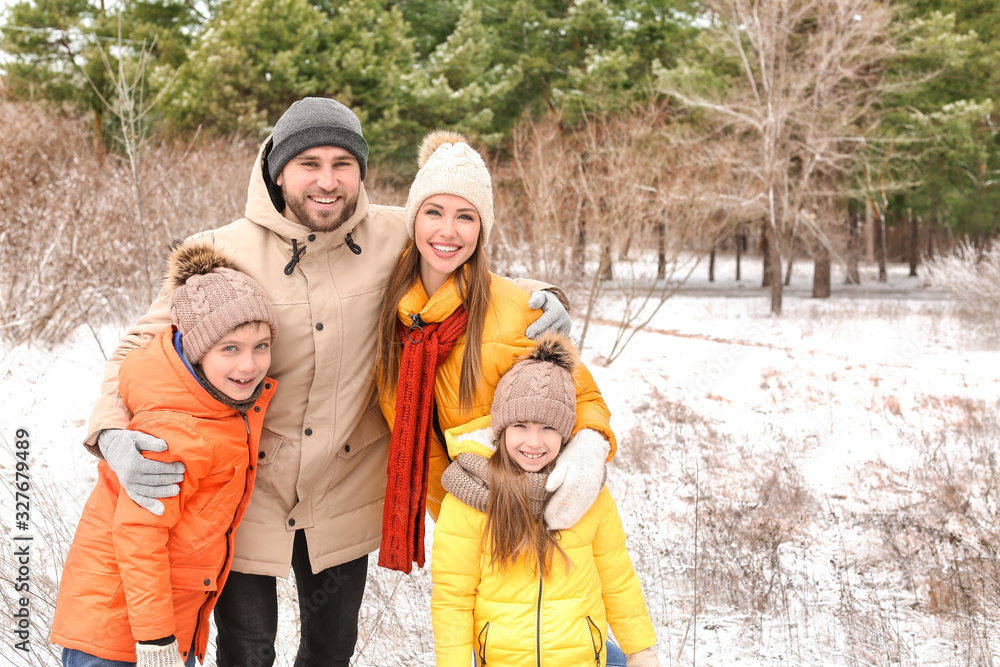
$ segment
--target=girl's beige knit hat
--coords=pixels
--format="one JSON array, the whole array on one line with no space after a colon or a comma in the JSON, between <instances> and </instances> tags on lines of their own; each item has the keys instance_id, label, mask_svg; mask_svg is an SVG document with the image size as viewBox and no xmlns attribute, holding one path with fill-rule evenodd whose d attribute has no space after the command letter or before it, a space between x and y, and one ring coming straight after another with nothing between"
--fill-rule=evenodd
<instances>
[{"instance_id":1,"label":"girl's beige knit hat","mask_svg":"<svg viewBox=\"0 0 1000 667\"><path fill-rule=\"evenodd\" d=\"M576 423L576 387L572 372L578 360L578 354L570 341L560 334L546 333L538 341L528 357L514 365L499 381L494 394L491 423L494 435L498 437L509 424L533 422L551 426L559 432L564 443L570 439Z\"/></svg>"}]
</instances>

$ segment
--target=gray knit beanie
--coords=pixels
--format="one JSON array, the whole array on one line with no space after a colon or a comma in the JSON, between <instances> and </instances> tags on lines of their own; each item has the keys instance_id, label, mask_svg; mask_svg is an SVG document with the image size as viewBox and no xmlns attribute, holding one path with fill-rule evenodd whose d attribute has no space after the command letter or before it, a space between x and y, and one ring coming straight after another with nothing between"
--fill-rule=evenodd
<instances>
[{"instance_id":1,"label":"gray knit beanie","mask_svg":"<svg viewBox=\"0 0 1000 667\"><path fill-rule=\"evenodd\" d=\"M534 422L554 427L565 443L571 436L576 423L576 385L572 374L578 358L577 352L570 341L560 334L546 333L538 341L528 357L514 365L500 380L495 390L492 408L492 426L495 437L499 437L505 428L513 423Z\"/></svg>"},{"instance_id":2,"label":"gray knit beanie","mask_svg":"<svg viewBox=\"0 0 1000 667\"><path fill-rule=\"evenodd\" d=\"M470 147L464 135L447 131L436 131L426 136L421 145L418 155L420 169L411 185L405 209L408 234L413 240L415 220L418 211L426 199L436 194L453 194L466 199L477 209L481 220L481 238L484 246L488 241L494 221L493 193L490 174L480 154Z\"/></svg>"},{"instance_id":3,"label":"gray knit beanie","mask_svg":"<svg viewBox=\"0 0 1000 667\"><path fill-rule=\"evenodd\" d=\"M190 240L174 249L168 261L167 287L172 289L169 306L172 321L181 334L185 355L192 364L199 363L207 351L230 331L243 324L260 321L267 323L271 331L271 344L275 341L277 334L277 320L270 301L263 289L253 278L235 269L230 259L210 242L202 240Z\"/></svg>"},{"instance_id":4,"label":"gray knit beanie","mask_svg":"<svg viewBox=\"0 0 1000 667\"><path fill-rule=\"evenodd\" d=\"M359 118L348 107L330 98L306 97L293 103L279 119L272 132L272 148L267 157L269 176L275 182L288 161L303 151L320 146L334 146L342 148L353 154L359 161L361 180L366 176L369 148L364 138Z\"/></svg>"}]
</instances>

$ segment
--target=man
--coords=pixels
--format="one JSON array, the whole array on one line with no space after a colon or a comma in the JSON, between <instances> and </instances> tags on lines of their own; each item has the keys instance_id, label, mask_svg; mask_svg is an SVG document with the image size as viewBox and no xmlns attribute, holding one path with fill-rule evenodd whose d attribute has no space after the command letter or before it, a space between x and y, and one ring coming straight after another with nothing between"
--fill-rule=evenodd
<instances>
[{"instance_id":1,"label":"man","mask_svg":"<svg viewBox=\"0 0 1000 667\"><path fill-rule=\"evenodd\" d=\"M231 256L237 268L261 283L273 303L281 334L272 351L271 373L279 387L266 416L260 447L255 491L237 535L232 573L215 609L219 667L266 667L273 664L277 617L276 577L287 577L290 567L295 573L302 624L296 667L348 665L356 642L369 553L379 547L389 436L373 385L376 324L386 281L407 239L403 208L370 205L364 186L369 150L356 114L332 99L306 98L293 104L281 117L260 150L251 174L245 218L204 233ZM164 511L157 498L176 494L184 467L145 460L140 451L164 451L168 443L126 429L130 417L117 392L117 371L122 358L170 322L165 298L162 294L130 330L107 365L102 395L94 409L86 445L107 459L133 500L155 513ZM546 311L526 334L535 336L554 322L568 326L568 315L551 292L537 291L530 305Z\"/></svg>"}]
</instances>

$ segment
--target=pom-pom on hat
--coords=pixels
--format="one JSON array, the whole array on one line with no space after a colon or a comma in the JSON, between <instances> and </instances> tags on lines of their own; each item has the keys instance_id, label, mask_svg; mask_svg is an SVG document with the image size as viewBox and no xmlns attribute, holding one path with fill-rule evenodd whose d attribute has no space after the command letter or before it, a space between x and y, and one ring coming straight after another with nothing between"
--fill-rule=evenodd
<instances>
[{"instance_id":1,"label":"pom-pom on hat","mask_svg":"<svg viewBox=\"0 0 1000 667\"><path fill-rule=\"evenodd\" d=\"M565 443L571 437L576 421L576 387L572 372L578 361L578 353L570 341L560 334L549 332L540 338L528 357L514 365L500 380L495 390L492 408L492 426L494 435L498 437L506 427L514 423L533 422L554 427Z\"/></svg>"},{"instance_id":2,"label":"pom-pom on hat","mask_svg":"<svg viewBox=\"0 0 1000 667\"><path fill-rule=\"evenodd\" d=\"M189 240L174 248L168 261L166 287L171 290L169 309L172 321L181 333L184 353L192 364L199 363L209 349L230 331L245 323L263 321L270 327L272 345L277 337L277 320L270 301L263 289L253 278L237 270L228 256L207 240Z\"/></svg>"},{"instance_id":3,"label":"pom-pom on hat","mask_svg":"<svg viewBox=\"0 0 1000 667\"><path fill-rule=\"evenodd\" d=\"M352 110L331 98L307 97L293 103L278 120L272 132L272 146L267 158L268 172L272 181L276 181L283 168L292 158L306 150L320 146L336 146L348 151L359 161L361 181L365 179L369 148L364 138L360 121Z\"/></svg>"},{"instance_id":4,"label":"pom-pom on hat","mask_svg":"<svg viewBox=\"0 0 1000 667\"><path fill-rule=\"evenodd\" d=\"M415 219L419 209L426 199L436 194L453 194L466 199L477 209L481 220L481 238L484 246L488 241L494 220L493 195L490 174L480 154L469 145L467 139L459 133L447 131L437 131L425 136L418 153L418 163L420 168L410 188L405 210L408 234L413 240Z\"/></svg>"}]
</instances>

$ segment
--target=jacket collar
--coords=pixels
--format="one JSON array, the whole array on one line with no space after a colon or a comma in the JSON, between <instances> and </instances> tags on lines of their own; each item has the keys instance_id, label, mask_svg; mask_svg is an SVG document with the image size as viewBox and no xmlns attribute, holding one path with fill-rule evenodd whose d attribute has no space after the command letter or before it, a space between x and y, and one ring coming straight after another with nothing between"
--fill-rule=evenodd
<instances>
[{"instance_id":1,"label":"jacket collar","mask_svg":"<svg viewBox=\"0 0 1000 667\"><path fill-rule=\"evenodd\" d=\"M411 314L418 313L424 323L441 322L458 309L462 302L455 279L454 274L429 298L419 277L401 300L398 309L398 318L406 327L411 325Z\"/></svg>"},{"instance_id":2,"label":"jacket collar","mask_svg":"<svg viewBox=\"0 0 1000 667\"><path fill-rule=\"evenodd\" d=\"M332 249L345 244L347 235L354 231L355 227L368 215L370 206L369 199L363 181L360 185L358 200L354 214L337 229L331 232L315 232L306 227L285 218L281 211L276 209L268 190L263 170L264 158L270 146L271 140L270 135L260 147L251 175L244 217L268 229L286 241L290 249L292 239L296 239L298 247L315 246L319 249ZM313 241L308 240L310 235L315 237Z\"/></svg>"}]
</instances>

